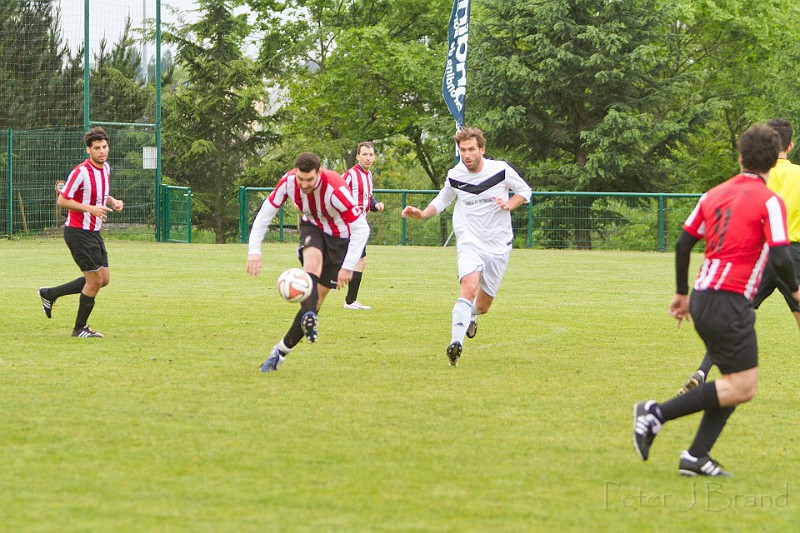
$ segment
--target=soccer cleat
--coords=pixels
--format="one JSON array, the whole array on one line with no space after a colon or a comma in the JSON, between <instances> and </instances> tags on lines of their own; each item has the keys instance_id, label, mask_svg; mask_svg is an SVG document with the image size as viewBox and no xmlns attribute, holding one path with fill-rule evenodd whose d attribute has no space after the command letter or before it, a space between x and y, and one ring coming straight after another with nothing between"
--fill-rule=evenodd
<instances>
[{"instance_id":1,"label":"soccer cleat","mask_svg":"<svg viewBox=\"0 0 800 533\"><path fill-rule=\"evenodd\" d=\"M447 355L449 359L450 366L456 367L462 351L462 344L458 341L454 341L448 346L447 351Z\"/></svg>"},{"instance_id":2,"label":"soccer cleat","mask_svg":"<svg viewBox=\"0 0 800 533\"><path fill-rule=\"evenodd\" d=\"M269 358L261 365L260 370L261 372L265 372L277 371L283 363L286 357L282 355L276 346L271 349Z\"/></svg>"},{"instance_id":3,"label":"soccer cleat","mask_svg":"<svg viewBox=\"0 0 800 533\"><path fill-rule=\"evenodd\" d=\"M660 430L663 424L655 415L649 412L649 408L656 403L653 399L648 401L635 404L633 410L634 425L633 438L634 447L641 459L645 461L648 459L651 445L656 435Z\"/></svg>"},{"instance_id":4,"label":"soccer cleat","mask_svg":"<svg viewBox=\"0 0 800 533\"><path fill-rule=\"evenodd\" d=\"M469 325L466 332L466 336L469 338L473 338L476 336L478 327L478 315L472 315Z\"/></svg>"},{"instance_id":5,"label":"soccer cleat","mask_svg":"<svg viewBox=\"0 0 800 533\"><path fill-rule=\"evenodd\" d=\"M689 454L688 451L683 451L680 458L679 469L680 474L684 476L698 476L721 477L733 477L733 474L722 469L721 465L707 455L700 458L696 458Z\"/></svg>"},{"instance_id":6,"label":"soccer cleat","mask_svg":"<svg viewBox=\"0 0 800 533\"><path fill-rule=\"evenodd\" d=\"M103 335L101 333L91 330L87 324L81 328L73 330L72 335L73 337L94 338L103 338Z\"/></svg>"},{"instance_id":7,"label":"soccer cleat","mask_svg":"<svg viewBox=\"0 0 800 533\"><path fill-rule=\"evenodd\" d=\"M317 334L318 322L316 314L312 311L308 311L301 317L301 328L309 343L315 343L317 339Z\"/></svg>"},{"instance_id":8,"label":"soccer cleat","mask_svg":"<svg viewBox=\"0 0 800 533\"><path fill-rule=\"evenodd\" d=\"M38 289L38 294L41 299L43 311L48 319L52 317L52 308L55 302L55 300L47 298L44 294L48 289L44 287Z\"/></svg>"},{"instance_id":9,"label":"soccer cleat","mask_svg":"<svg viewBox=\"0 0 800 533\"><path fill-rule=\"evenodd\" d=\"M696 371L685 383L677 392L678 395L682 395L695 388L700 385L705 383L705 376L702 371Z\"/></svg>"},{"instance_id":10,"label":"soccer cleat","mask_svg":"<svg viewBox=\"0 0 800 533\"><path fill-rule=\"evenodd\" d=\"M369 310L372 308L369 306L364 305L357 301L355 301L351 304L346 303L348 302L344 302L343 308L345 309L358 310Z\"/></svg>"}]
</instances>

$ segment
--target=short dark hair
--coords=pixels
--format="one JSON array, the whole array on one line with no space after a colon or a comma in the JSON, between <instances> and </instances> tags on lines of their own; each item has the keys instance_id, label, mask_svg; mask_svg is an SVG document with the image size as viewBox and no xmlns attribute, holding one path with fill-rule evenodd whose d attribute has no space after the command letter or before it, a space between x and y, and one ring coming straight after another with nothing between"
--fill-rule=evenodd
<instances>
[{"instance_id":1,"label":"short dark hair","mask_svg":"<svg viewBox=\"0 0 800 533\"><path fill-rule=\"evenodd\" d=\"M485 148L486 144L485 138L482 131L480 129L473 127L468 127L458 131L454 136L454 140L457 145L460 145L460 142L471 139L475 139L477 142L479 148Z\"/></svg>"},{"instance_id":2,"label":"short dark hair","mask_svg":"<svg viewBox=\"0 0 800 533\"><path fill-rule=\"evenodd\" d=\"M793 130L791 123L787 120L782 118L773 118L767 122L767 125L771 127L777 131L780 137L782 151L787 151L792 142Z\"/></svg>"},{"instance_id":3,"label":"short dark hair","mask_svg":"<svg viewBox=\"0 0 800 533\"><path fill-rule=\"evenodd\" d=\"M91 147L94 142L99 141L104 141L109 142L109 138L106 132L102 127L97 126L89 129L83 137L83 139L87 147Z\"/></svg>"},{"instance_id":4,"label":"short dark hair","mask_svg":"<svg viewBox=\"0 0 800 533\"><path fill-rule=\"evenodd\" d=\"M775 166L780 150L780 137L777 131L771 127L764 124L754 124L739 137L738 146L743 170L760 173L767 173Z\"/></svg>"},{"instance_id":5,"label":"short dark hair","mask_svg":"<svg viewBox=\"0 0 800 533\"><path fill-rule=\"evenodd\" d=\"M359 155L362 148L366 147L372 149L374 152L374 147L372 143L370 142L362 142L357 145L355 153L357 155Z\"/></svg>"},{"instance_id":6,"label":"short dark hair","mask_svg":"<svg viewBox=\"0 0 800 533\"><path fill-rule=\"evenodd\" d=\"M295 163L296 168L302 172L309 172L313 170L319 170L321 165L321 161L318 155L310 152L303 152L297 156Z\"/></svg>"}]
</instances>

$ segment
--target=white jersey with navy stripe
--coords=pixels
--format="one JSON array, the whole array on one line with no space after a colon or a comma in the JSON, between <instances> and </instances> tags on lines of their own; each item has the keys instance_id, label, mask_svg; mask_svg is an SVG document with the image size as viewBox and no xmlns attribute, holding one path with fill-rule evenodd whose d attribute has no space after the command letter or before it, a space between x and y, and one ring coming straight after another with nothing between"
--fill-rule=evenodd
<instances>
[{"instance_id":1,"label":"white jersey with navy stripe","mask_svg":"<svg viewBox=\"0 0 800 533\"><path fill-rule=\"evenodd\" d=\"M509 164L504 161L483 158L483 168L478 172L470 172L462 162L449 170L444 187L431 203L436 209L437 213L441 213L457 198L453 216L453 227L458 244L471 244L491 253L504 253L511 248L513 234L510 212L502 209L495 202L495 197L507 201L510 191L523 196L526 202L530 202L532 191L530 187Z\"/></svg>"}]
</instances>

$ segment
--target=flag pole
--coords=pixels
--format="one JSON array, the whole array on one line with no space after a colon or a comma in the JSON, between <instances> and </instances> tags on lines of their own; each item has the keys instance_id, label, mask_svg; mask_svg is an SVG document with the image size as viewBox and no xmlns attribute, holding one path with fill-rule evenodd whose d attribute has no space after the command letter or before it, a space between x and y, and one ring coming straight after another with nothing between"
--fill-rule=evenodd
<instances>
[{"instance_id":1,"label":"flag pole","mask_svg":"<svg viewBox=\"0 0 800 533\"><path fill-rule=\"evenodd\" d=\"M464 128L465 105L467 84L467 59L471 0L454 0L453 7L448 27L448 34L447 55L442 84L442 94L449 111L456 123L456 133ZM457 145L455 151L455 165L460 164L460 155ZM443 245L446 247L453 236L453 230Z\"/></svg>"}]
</instances>

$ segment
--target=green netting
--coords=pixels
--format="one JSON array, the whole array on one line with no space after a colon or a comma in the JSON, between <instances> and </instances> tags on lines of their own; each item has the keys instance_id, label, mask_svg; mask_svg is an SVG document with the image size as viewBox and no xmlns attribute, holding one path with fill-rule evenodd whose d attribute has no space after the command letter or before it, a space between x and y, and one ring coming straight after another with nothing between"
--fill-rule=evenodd
<instances>
[{"instance_id":1,"label":"green netting","mask_svg":"<svg viewBox=\"0 0 800 533\"><path fill-rule=\"evenodd\" d=\"M66 180L70 171L86 158L85 146L82 141L83 129L74 127L60 130L12 131L1 132L4 150L1 165L0 214L0 235L39 235L57 232L63 226L65 213L55 206L56 193L54 187L57 180ZM125 210L112 214L104 228L110 232L129 232L154 234L155 220L155 205L154 198L155 170L143 168L143 149L155 144L155 133L152 129L134 128L128 129L108 127L107 131L110 137L111 195L125 201ZM11 158L7 157L10 137Z\"/></svg>"},{"instance_id":2,"label":"green netting","mask_svg":"<svg viewBox=\"0 0 800 533\"><path fill-rule=\"evenodd\" d=\"M143 163L143 149L156 146L155 126L157 105L153 80L153 44L142 41L142 28L151 24L160 0L1 0L0 5L0 193L0 236L42 234L56 231L63 223L63 214L55 206L53 185L86 157L81 137L86 127L101 124L110 135L111 194L124 200L126 205L124 212L112 214L107 230L155 234L155 185L158 181L155 162ZM88 78L90 90L87 99L84 85Z\"/></svg>"}]
</instances>

